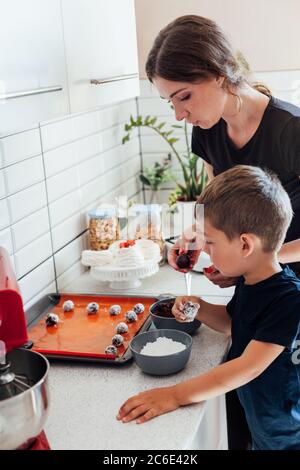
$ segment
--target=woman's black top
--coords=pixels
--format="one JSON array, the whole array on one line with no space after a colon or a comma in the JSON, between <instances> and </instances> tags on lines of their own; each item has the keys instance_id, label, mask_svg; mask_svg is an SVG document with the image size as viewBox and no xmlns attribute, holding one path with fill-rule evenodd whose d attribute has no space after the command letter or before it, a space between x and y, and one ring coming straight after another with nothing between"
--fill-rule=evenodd
<instances>
[{"instance_id":1,"label":"woman's black top","mask_svg":"<svg viewBox=\"0 0 300 470\"><path fill-rule=\"evenodd\" d=\"M300 108L284 101L271 97L260 124L254 135L246 145L240 149L236 148L227 133L226 122L222 119L210 129L193 128L192 137L192 152L213 166L215 176L238 164L252 165L271 170L276 173L290 197L294 212L294 216L286 237L286 242L300 237L300 112Z\"/></svg>"}]
</instances>

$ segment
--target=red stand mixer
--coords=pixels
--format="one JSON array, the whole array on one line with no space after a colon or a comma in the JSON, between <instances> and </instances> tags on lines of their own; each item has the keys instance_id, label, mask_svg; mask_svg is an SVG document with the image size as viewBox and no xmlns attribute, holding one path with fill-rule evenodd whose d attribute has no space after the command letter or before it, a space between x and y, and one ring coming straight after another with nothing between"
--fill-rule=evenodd
<instances>
[{"instance_id":1,"label":"red stand mixer","mask_svg":"<svg viewBox=\"0 0 300 470\"><path fill-rule=\"evenodd\" d=\"M42 430L47 417L49 406L47 379L49 368L48 360L40 354L25 348L30 346L28 340L25 315L22 300L9 256L5 249L0 246L0 450L25 449L50 449L49 444Z\"/></svg>"}]
</instances>

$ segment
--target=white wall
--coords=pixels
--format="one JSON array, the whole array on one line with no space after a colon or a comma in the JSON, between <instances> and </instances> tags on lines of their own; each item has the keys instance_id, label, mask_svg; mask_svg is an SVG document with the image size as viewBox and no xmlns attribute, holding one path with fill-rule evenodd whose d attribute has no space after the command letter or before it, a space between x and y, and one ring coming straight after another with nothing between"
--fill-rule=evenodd
<instances>
[{"instance_id":1,"label":"white wall","mask_svg":"<svg viewBox=\"0 0 300 470\"><path fill-rule=\"evenodd\" d=\"M130 113L136 114L136 100L132 99L112 106L50 122L33 129L6 136L0 139L0 246L7 247L14 265L26 309L46 293L62 289L84 270L80 262L81 251L87 247L87 212L102 202L113 202L115 196L125 194L130 198L140 201L140 187L137 176L140 171L140 148L137 134L127 145L121 146L124 123L128 121Z\"/></svg>"},{"instance_id":2,"label":"white wall","mask_svg":"<svg viewBox=\"0 0 300 470\"><path fill-rule=\"evenodd\" d=\"M145 61L154 39L161 28L177 17L186 14L195 14L211 18L221 26L231 41L234 48L242 51L249 62L252 70L257 71L300 69L300 33L299 29L300 13L300 0L294 0L159 0L135 0L139 57L139 62L141 78L145 78Z\"/></svg>"}]
</instances>

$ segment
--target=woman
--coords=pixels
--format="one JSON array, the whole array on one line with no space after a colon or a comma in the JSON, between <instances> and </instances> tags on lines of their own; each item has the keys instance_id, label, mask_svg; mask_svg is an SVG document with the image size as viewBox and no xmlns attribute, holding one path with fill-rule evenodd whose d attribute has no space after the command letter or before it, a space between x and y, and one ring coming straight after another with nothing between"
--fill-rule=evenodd
<instances>
[{"instance_id":1,"label":"woman","mask_svg":"<svg viewBox=\"0 0 300 470\"><path fill-rule=\"evenodd\" d=\"M300 214L300 111L298 107L274 98L270 94L269 90L261 85L251 86L242 75L229 43L220 28L212 20L192 15L178 18L160 31L149 54L146 66L147 76L160 93L161 97L172 102L177 120L184 120L193 124L192 143L192 151L203 160L210 179L237 164L247 164L269 169L276 173L290 197L294 213L294 217L283 247L278 258L283 263L292 263L300 260ZM206 273L208 278L222 287L235 284L235 280L224 278L216 273ZM177 247L189 248L180 242L170 251L169 262L176 269ZM195 252L191 264L196 262L199 252ZM291 267L300 272L298 264Z\"/></svg>"},{"instance_id":2,"label":"woman","mask_svg":"<svg viewBox=\"0 0 300 470\"><path fill-rule=\"evenodd\" d=\"M300 108L272 97L268 89L260 85L252 87L243 76L226 37L216 23L203 17L189 15L178 18L160 31L149 54L146 66L147 76L158 90L162 98L172 102L177 120L185 120L193 125L192 140L192 151L202 159L210 179L237 164L253 165L269 169L276 173L291 199L294 216L284 244L279 253L279 262L289 263L298 273L300 264L291 264L300 260ZM169 252L169 264L177 269L176 261L178 250L187 251L194 236L185 236ZM242 436L239 412L232 411L240 405L230 399L230 412L229 421L237 431L238 442ZM206 275L211 281L223 287L235 284L236 279L225 278L212 268ZM229 440L232 448L239 447L241 443L235 444L236 438L229 427ZM200 251L194 249L190 267L197 261ZM245 442L247 439L247 431L245 431Z\"/></svg>"}]
</instances>

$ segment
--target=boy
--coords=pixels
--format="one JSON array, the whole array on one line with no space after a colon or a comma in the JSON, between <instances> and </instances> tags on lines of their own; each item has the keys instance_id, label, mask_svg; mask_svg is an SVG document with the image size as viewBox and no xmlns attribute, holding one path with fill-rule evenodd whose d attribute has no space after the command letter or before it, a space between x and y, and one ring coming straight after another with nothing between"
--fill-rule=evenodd
<instances>
[{"instance_id":1,"label":"boy","mask_svg":"<svg viewBox=\"0 0 300 470\"><path fill-rule=\"evenodd\" d=\"M277 253L283 241L292 218L290 199L277 178L256 167L239 165L215 177L198 199L197 204L204 204L204 243L214 265L224 276L240 276L233 298L226 306L210 304L197 297L178 297L173 308L173 312L178 321L186 321L183 311L183 304L188 300L201 304L196 317L211 328L232 335L232 343L227 362L216 367L205 374L173 386L144 392L127 400L121 408L117 418L125 422L135 419L140 423L181 406L202 401L235 389L243 406L251 433L253 449L300 449L300 368L297 347L300 343L300 281L287 266L281 266L277 260Z\"/></svg>"}]
</instances>

